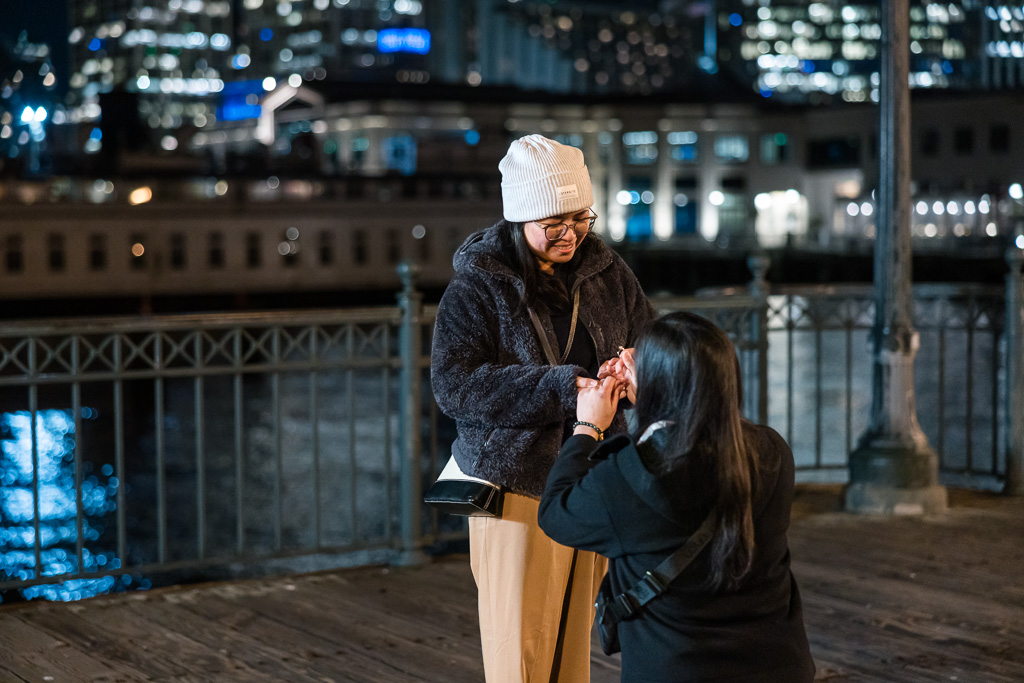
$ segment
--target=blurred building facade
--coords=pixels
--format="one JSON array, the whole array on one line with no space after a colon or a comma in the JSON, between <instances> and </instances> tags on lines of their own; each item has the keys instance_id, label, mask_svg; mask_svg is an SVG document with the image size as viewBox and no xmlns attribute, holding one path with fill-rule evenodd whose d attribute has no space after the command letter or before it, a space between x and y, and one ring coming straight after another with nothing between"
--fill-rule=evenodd
<instances>
[{"instance_id":1,"label":"blurred building facade","mask_svg":"<svg viewBox=\"0 0 1024 683\"><path fill-rule=\"evenodd\" d=\"M49 156L47 133L48 121L54 113L58 102L58 82L48 45L29 41L24 31L15 41L0 40L0 170L32 175L44 173L49 170Z\"/></svg>"},{"instance_id":2,"label":"blurred building facade","mask_svg":"<svg viewBox=\"0 0 1024 683\"><path fill-rule=\"evenodd\" d=\"M718 24L721 36L719 58L743 78L752 80L763 97L775 96L794 101L817 103L838 99L849 102L877 101L879 57L881 46L880 9L878 3L808 2L793 0L721 0L718 4ZM1015 89L1024 84L1024 8L985 0L965 0L939 3L928 0L912 0L910 10L911 88L958 89Z\"/></svg>"},{"instance_id":3,"label":"blurred building facade","mask_svg":"<svg viewBox=\"0 0 1024 683\"><path fill-rule=\"evenodd\" d=\"M441 287L450 275L451 254L468 234L500 218L498 162L512 139L535 131L583 149L593 182L599 234L610 243L702 253L788 247L838 254L869 252L875 234L877 158L876 109L868 104L826 108L780 106L752 95L750 104L658 102L650 98L568 103L554 98L507 99L509 92L471 89L478 97L399 99L335 99L311 85L281 85L265 99L261 118L219 123L193 140L196 152L217 167L219 158L234 158L249 168L247 173L212 173L185 180L156 175L9 184L0 193L0 291L6 296L105 296L121 290L159 294L382 288L396 287L395 265L404 259L420 263L425 284ZM999 255L1008 243L1024 246L1024 135L1024 93L995 93L966 97L920 92L913 104L914 236L919 251L988 251Z\"/></svg>"},{"instance_id":4,"label":"blurred building facade","mask_svg":"<svg viewBox=\"0 0 1024 683\"><path fill-rule=\"evenodd\" d=\"M132 99L154 142L170 152L192 133L217 121L247 118L258 109L258 99L281 81L300 82L388 83L414 86L435 83L505 86L564 93L625 92L649 93L685 85L695 62L694 31L703 35L707 7L696 12L684 3L639 2L627 12L613 2L509 2L505 0L434 0L240 0L71 0L71 71L68 121L78 123L100 120L104 93L125 92ZM97 152L103 145L101 133L90 134L83 142L86 152Z\"/></svg>"}]
</instances>

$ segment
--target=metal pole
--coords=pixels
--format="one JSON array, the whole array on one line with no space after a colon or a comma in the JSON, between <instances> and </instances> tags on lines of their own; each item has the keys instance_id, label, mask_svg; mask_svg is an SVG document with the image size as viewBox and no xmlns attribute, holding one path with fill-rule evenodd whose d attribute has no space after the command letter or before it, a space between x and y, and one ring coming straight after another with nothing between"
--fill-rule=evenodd
<instances>
[{"instance_id":1,"label":"metal pole","mask_svg":"<svg viewBox=\"0 0 1024 683\"><path fill-rule=\"evenodd\" d=\"M913 361L919 346L919 336L912 323L911 258L911 205L909 55L909 0L884 0L881 4L882 33L880 87L878 214L875 254L875 323L872 333L873 355L873 398L869 426L850 458L850 482L844 494L847 511L888 514L920 514L946 509L946 490L938 484L938 461L917 421L913 376Z\"/></svg>"},{"instance_id":2,"label":"metal pole","mask_svg":"<svg viewBox=\"0 0 1024 683\"><path fill-rule=\"evenodd\" d=\"M1004 492L1009 495L1024 496L1024 271L1024 249L1012 246L1007 250L1006 259L1010 267L1007 277L1006 302L1006 434L1006 478Z\"/></svg>"},{"instance_id":3,"label":"metal pole","mask_svg":"<svg viewBox=\"0 0 1024 683\"><path fill-rule=\"evenodd\" d=\"M752 331L756 345L757 361L757 377L756 410L758 424L766 425L768 420L768 301L769 285L765 276L770 264L770 259L766 254L758 252L748 257L747 263L753 277L748 286L751 296L758 300L757 313L753 322L754 329Z\"/></svg>"},{"instance_id":4,"label":"metal pole","mask_svg":"<svg viewBox=\"0 0 1024 683\"><path fill-rule=\"evenodd\" d=\"M422 502L421 385L421 340L422 294L415 289L418 266L409 262L402 262L397 269L404 288L397 298L402 312L402 320L400 332L401 374L401 418L399 423L402 463L400 471L401 504L401 551L393 564L405 566L422 564L428 560L421 548L422 542L421 514Z\"/></svg>"}]
</instances>

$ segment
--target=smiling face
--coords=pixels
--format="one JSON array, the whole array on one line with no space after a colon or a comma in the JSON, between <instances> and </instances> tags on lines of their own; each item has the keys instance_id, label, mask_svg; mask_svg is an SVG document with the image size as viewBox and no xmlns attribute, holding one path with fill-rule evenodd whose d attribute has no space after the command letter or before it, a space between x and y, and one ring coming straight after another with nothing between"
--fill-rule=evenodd
<instances>
[{"instance_id":1,"label":"smiling face","mask_svg":"<svg viewBox=\"0 0 1024 683\"><path fill-rule=\"evenodd\" d=\"M547 272L552 272L554 263L566 263L570 261L586 234L579 236L572 227L566 230L562 236L556 240L549 240L546 234L546 229L552 226L567 225L571 226L578 222L583 226L587 226L585 222L591 214L589 207L581 210L526 223L524 229L528 245L538 260L541 269Z\"/></svg>"}]
</instances>

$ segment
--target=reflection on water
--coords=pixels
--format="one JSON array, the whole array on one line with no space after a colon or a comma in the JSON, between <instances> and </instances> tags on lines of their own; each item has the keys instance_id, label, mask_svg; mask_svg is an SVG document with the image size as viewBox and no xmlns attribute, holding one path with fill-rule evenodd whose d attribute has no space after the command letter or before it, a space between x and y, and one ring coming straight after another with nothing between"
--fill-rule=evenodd
<instances>
[{"instance_id":1,"label":"reflection on water","mask_svg":"<svg viewBox=\"0 0 1024 683\"><path fill-rule=\"evenodd\" d=\"M75 422L70 410L40 410L36 414L40 566L39 576L51 576L78 573L78 503L75 490ZM0 413L0 570L4 579L29 580L36 576L31 413L25 412ZM83 476L81 491L82 572L86 573L119 568L120 564L114 553L95 547L103 532L104 517L114 511L118 481L109 465L104 465L100 473ZM131 582L131 577L108 577L68 580L60 583L30 586L19 591L24 599L75 600L106 593ZM84 408L81 416L87 420L94 416L92 409Z\"/></svg>"}]
</instances>

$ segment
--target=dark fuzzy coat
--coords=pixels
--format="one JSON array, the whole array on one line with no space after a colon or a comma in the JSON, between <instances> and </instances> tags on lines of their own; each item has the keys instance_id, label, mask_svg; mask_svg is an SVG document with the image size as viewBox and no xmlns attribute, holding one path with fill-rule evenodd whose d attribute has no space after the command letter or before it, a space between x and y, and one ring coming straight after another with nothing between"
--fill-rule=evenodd
<instances>
[{"instance_id":1,"label":"dark fuzzy coat","mask_svg":"<svg viewBox=\"0 0 1024 683\"><path fill-rule=\"evenodd\" d=\"M549 366L528 313L519 306L525 291L522 280L502 259L510 239L508 226L504 221L470 236L453 257L455 273L439 305L432 346L431 377L433 391L441 411L456 420L458 435L452 451L462 471L538 498L562 442L565 423L576 411L576 377L587 373L576 365ZM631 346L641 328L653 317L653 311L634 275L619 256L592 234L583 241L573 258L576 285L580 287L579 322L587 327L600 363L614 356L619 346ZM553 350L559 348L549 315L538 312ZM610 431L624 431L624 422L620 413Z\"/></svg>"},{"instance_id":2,"label":"dark fuzzy coat","mask_svg":"<svg viewBox=\"0 0 1024 683\"><path fill-rule=\"evenodd\" d=\"M803 622L800 596L791 572L787 537L794 486L794 460L788 445L773 429L744 422L745 445L759 456L760 474L754 489L755 554L751 570L736 590L712 590L706 587L710 544L670 586L667 592L653 599L639 615L618 624L622 656L622 681L632 683L687 683L717 681L733 683L811 683L815 674ZM616 594L628 589L682 545L700 525L713 503L705 477L695 477L684 467L664 475L650 474L634 442L625 435L598 444L591 436L572 436L565 444L549 478L539 509L539 525L554 541L609 556L609 581Z\"/></svg>"}]
</instances>

